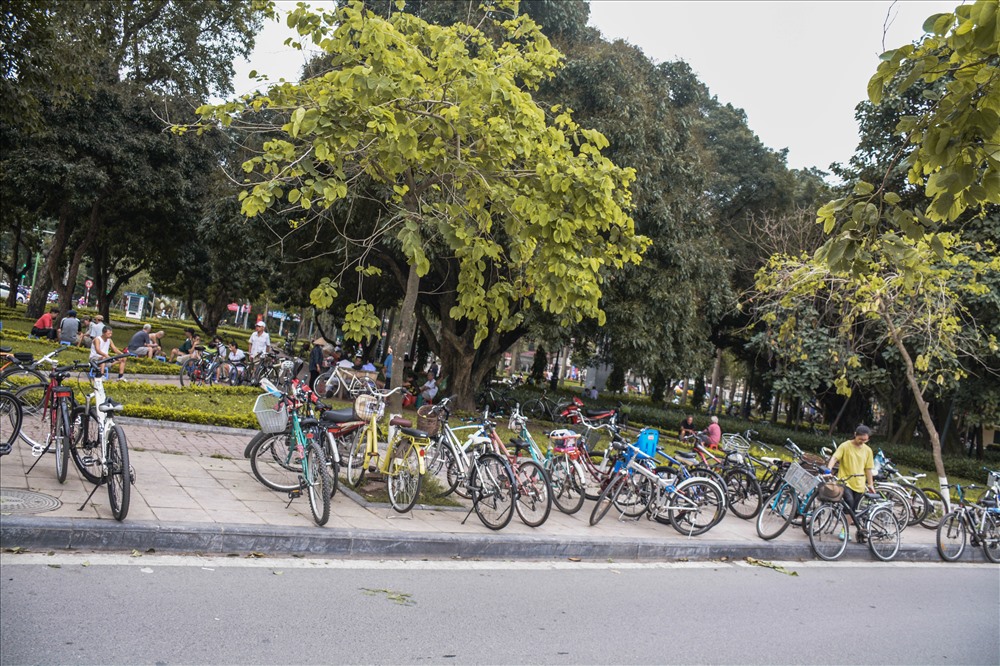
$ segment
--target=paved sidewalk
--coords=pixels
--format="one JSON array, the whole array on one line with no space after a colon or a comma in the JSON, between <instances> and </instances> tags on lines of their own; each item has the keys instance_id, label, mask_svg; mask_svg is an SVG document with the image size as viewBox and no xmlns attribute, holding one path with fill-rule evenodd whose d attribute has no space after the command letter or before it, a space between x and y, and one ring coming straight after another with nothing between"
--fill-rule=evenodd
<instances>
[{"instance_id":1,"label":"paved sidewalk","mask_svg":"<svg viewBox=\"0 0 1000 666\"><path fill-rule=\"evenodd\" d=\"M754 558L774 560L812 559L812 552L802 530L793 526L770 543L757 538L754 523L729 515L705 536L686 538L669 526L645 519L618 521L610 513L598 526L589 526L590 501L576 515L564 515L554 507L548 521L538 529L524 526L516 516L508 527L497 533L484 527L473 512L463 525L464 509L418 507L403 516L386 505L371 505L342 487L333 499L330 521L323 527L315 526L305 496L290 502L286 495L268 490L254 478L242 451L256 431L167 424L119 418L127 434L132 465L136 473L127 520L121 524L111 518L106 488L100 488L82 510L78 510L94 486L81 478L72 463L65 485L56 481L54 456L46 455L28 476L27 469L36 461L29 446L19 442L13 453L0 459L0 489L5 501L0 522L0 544L5 548L60 548L237 553L297 553L329 556L534 559L564 557L605 560ZM937 560L933 532L917 526L905 529L899 560ZM40 513L22 513L8 496L30 490L60 501L58 508ZM866 547L851 543L844 557L865 560L872 558ZM43 429L37 416L25 424L33 435ZM966 558L981 561L982 553L970 547Z\"/></svg>"}]
</instances>

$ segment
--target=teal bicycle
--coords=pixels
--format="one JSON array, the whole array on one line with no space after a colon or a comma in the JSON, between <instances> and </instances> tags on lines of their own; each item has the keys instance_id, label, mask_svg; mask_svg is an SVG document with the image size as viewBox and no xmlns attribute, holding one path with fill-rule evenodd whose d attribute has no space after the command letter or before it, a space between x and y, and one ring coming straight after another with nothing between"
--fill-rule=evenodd
<instances>
[{"instance_id":1,"label":"teal bicycle","mask_svg":"<svg viewBox=\"0 0 1000 666\"><path fill-rule=\"evenodd\" d=\"M304 493L308 496L311 512L317 525L325 525L330 515L331 498L336 489L333 477L335 473L327 461L322 440L318 440L319 432L319 419L301 417L300 411L306 407L311 395L294 383L289 393L281 392L269 379L262 379L260 385L266 392L258 397L254 411L264 436L258 436L247 453L254 476L269 489L288 493L289 503Z\"/></svg>"}]
</instances>

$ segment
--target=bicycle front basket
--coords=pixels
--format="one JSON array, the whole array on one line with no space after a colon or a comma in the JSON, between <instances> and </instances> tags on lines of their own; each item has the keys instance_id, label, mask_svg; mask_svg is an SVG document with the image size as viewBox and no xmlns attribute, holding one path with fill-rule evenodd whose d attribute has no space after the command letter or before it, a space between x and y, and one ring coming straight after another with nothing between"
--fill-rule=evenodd
<instances>
[{"instance_id":1,"label":"bicycle front basket","mask_svg":"<svg viewBox=\"0 0 1000 666\"><path fill-rule=\"evenodd\" d=\"M784 481L793 487L800 496L806 496L813 490L819 481L818 479L797 463L792 463L785 472L784 477Z\"/></svg>"},{"instance_id":2,"label":"bicycle front basket","mask_svg":"<svg viewBox=\"0 0 1000 666\"><path fill-rule=\"evenodd\" d=\"M434 408L433 405L422 405L417 411L417 429L422 430L432 437L436 436L439 432L440 426L440 421L437 416L432 413Z\"/></svg>"},{"instance_id":3,"label":"bicycle front basket","mask_svg":"<svg viewBox=\"0 0 1000 666\"><path fill-rule=\"evenodd\" d=\"M362 394L357 396L354 403L354 409L356 416L359 420L369 420L374 416L380 419L384 410L384 402L375 396L366 394Z\"/></svg>"},{"instance_id":4,"label":"bicycle front basket","mask_svg":"<svg viewBox=\"0 0 1000 666\"><path fill-rule=\"evenodd\" d=\"M261 431L267 433L274 433L283 432L287 427L289 417L287 407L283 405L279 410L274 409L278 405L279 398L268 393L265 393L258 396L253 410L260 426Z\"/></svg>"}]
</instances>

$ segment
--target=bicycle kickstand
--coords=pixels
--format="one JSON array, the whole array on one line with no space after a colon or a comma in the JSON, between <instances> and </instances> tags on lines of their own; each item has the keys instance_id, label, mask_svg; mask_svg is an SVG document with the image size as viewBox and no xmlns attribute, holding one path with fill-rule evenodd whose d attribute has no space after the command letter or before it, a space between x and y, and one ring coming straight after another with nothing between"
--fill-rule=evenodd
<instances>
[{"instance_id":1,"label":"bicycle kickstand","mask_svg":"<svg viewBox=\"0 0 1000 666\"><path fill-rule=\"evenodd\" d=\"M78 511L82 511L85 507L88 502L90 502L95 493L96 493L97 489L104 485L104 482L101 482L94 485L93 489L78 509Z\"/></svg>"},{"instance_id":2,"label":"bicycle kickstand","mask_svg":"<svg viewBox=\"0 0 1000 666\"><path fill-rule=\"evenodd\" d=\"M29 468L25 473L26 477L42 459L47 452L51 449L52 443L51 438L47 443L45 447L38 453L35 461ZM34 454L34 447L33 452Z\"/></svg>"}]
</instances>

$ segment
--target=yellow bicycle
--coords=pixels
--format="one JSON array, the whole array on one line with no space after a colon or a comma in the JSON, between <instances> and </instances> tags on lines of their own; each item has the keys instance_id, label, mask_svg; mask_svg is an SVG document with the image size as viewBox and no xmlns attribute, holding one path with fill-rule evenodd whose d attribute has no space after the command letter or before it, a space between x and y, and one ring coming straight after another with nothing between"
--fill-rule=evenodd
<instances>
[{"instance_id":1,"label":"yellow bicycle","mask_svg":"<svg viewBox=\"0 0 1000 666\"><path fill-rule=\"evenodd\" d=\"M368 473L379 473L385 477L389 499L393 509L400 513L411 511L419 495L423 475L426 471L425 460L425 449L430 443L428 433L414 428L411 422L395 414L383 419L387 398L403 387L388 391L375 389L371 394L363 394L356 397L354 407L356 417L367 422L359 431L347 456L346 471L348 483L356 487L360 486Z\"/></svg>"}]
</instances>

